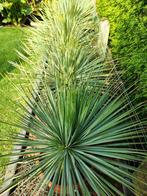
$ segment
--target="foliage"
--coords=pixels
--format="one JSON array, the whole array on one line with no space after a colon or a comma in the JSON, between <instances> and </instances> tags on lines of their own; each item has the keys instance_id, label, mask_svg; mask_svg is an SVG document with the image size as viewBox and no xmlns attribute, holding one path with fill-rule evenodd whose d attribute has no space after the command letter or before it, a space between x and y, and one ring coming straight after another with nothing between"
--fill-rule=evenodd
<instances>
[{"instance_id":1,"label":"foliage","mask_svg":"<svg viewBox=\"0 0 147 196\"><path fill-rule=\"evenodd\" d=\"M25 0L5 1L5 0L1 2L0 5L1 8L0 11L2 18L2 23L5 24L11 24L11 23L16 25L24 21L25 17L31 14L32 12L31 6L29 4L28 5L26 0Z\"/></svg>"},{"instance_id":2,"label":"foliage","mask_svg":"<svg viewBox=\"0 0 147 196\"><path fill-rule=\"evenodd\" d=\"M135 188L131 180L140 181L131 174L137 169L131 163L140 163L146 157L146 151L141 148L145 142L143 125L147 122L142 122L135 116L141 106L132 107L126 98L126 93L120 89L120 82L111 80L111 76L112 68L105 67L104 64L96 51L98 18L95 14L95 10L92 1L88 0L81 1L77 0L61 0L57 2L54 1L48 4L43 12L42 21L38 21L37 28L31 30L30 34L32 39L29 38L24 50L29 57L20 53L21 58L28 64L33 66L33 73L36 73L36 83L30 76L27 70L24 76L30 80L30 85L27 89L28 95L22 85L24 104L20 103L21 112L17 112L19 123L8 122L9 125L28 131L28 138L21 134L15 137L13 141L15 145L24 147L22 151L15 150L9 155L14 157L19 156L19 160L13 161L9 164L18 163L22 165L29 164L32 166L29 170L22 171L12 176L13 182L0 191L1 193L16 186L20 183L24 184L39 178L39 182L29 195L43 194L40 192L50 186L48 194L50 196L55 194L56 185L60 186L60 196L71 195L85 195L89 196L93 194L102 195L124 195L120 185L122 185L135 193ZM0 157L8 157L8 154Z\"/></svg>"},{"instance_id":3,"label":"foliage","mask_svg":"<svg viewBox=\"0 0 147 196\"><path fill-rule=\"evenodd\" d=\"M138 80L137 89L135 97L140 101L146 100L147 96L147 62L146 47L147 43L146 40L147 8L145 5L145 1L141 0L126 0L128 1L121 0L115 1L117 0L97 0L97 8L98 14L102 17L106 17L109 19L111 27L110 38L110 46L112 50L113 57L116 61L118 65L118 69L122 69L125 73L123 79L128 81L128 85L133 83L136 80Z\"/></svg>"},{"instance_id":4,"label":"foliage","mask_svg":"<svg viewBox=\"0 0 147 196\"><path fill-rule=\"evenodd\" d=\"M0 0L0 5L1 23L4 24L12 24L16 25L25 23L28 16L30 16L32 14L37 14L41 9L41 4L39 0L39 2L35 0L4 0Z\"/></svg>"},{"instance_id":5,"label":"foliage","mask_svg":"<svg viewBox=\"0 0 147 196\"><path fill-rule=\"evenodd\" d=\"M99 55L98 57L97 46L93 47L98 40L98 28L99 18L95 14L95 10L91 4L87 3L87 4L81 2L81 6L77 1L72 1L68 3L65 0L64 5L62 1L51 3L46 6L44 10L45 14L41 16L41 20L37 20L36 23L37 28L31 29L27 41L24 46L25 53L27 50L28 56L28 60L24 54L20 54L20 58L30 64L34 68L35 72L41 73L43 69L44 78L49 79L50 84L54 85L54 81L58 79L58 84L61 86L68 86L74 83L78 84L80 83L87 82L87 77L90 85L101 85L110 71L111 67L104 67L104 64Z\"/></svg>"},{"instance_id":6,"label":"foliage","mask_svg":"<svg viewBox=\"0 0 147 196\"><path fill-rule=\"evenodd\" d=\"M122 195L121 191L113 185L117 182L122 184L134 192L133 182L132 184L129 179L133 178L131 173L137 169L126 164L126 160L133 161L141 161L145 155L143 151L135 148L135 144L133 144L131 140L142 136L143 132L138 126L140 123L132 119L134 109L128 109L128 104L123 97L123 93L116 97L110 94L110 85L104 94L102 89L95 93L95 88L89 91L86 86L75 88L66 88L54 93L46 84L45 91L45 97L39 96L37 102L34 100L26 100L26 111L28 105L32 110L34 115L33 117L29 111L22 117L21 123L16 125L27 132L34 137L25 138L21 135L15 139L15 144L27 147L28 151L18 153L22 158L19 159L19 163L23 163L27 162L31 164L36 163L29 171L24 172L24 175L16 175L13 183L9 188L14 186L19 182L25 179L27 182L29 175L29 180L33 180L38 176L43 175L39 182L31 194L33 195L45 188L52 182L52 186L48 194L53 196L54 188L58 183L61 187L60 195L66 195L68 192L71 195L78 195L82 192L82 195L91 195L91 191L104 195L108 194L111 195ZM13 153L13 157L18 154L17 150ZM30 127L30 117L31 116L31 125Z\"/></svg>"}]
</instances>

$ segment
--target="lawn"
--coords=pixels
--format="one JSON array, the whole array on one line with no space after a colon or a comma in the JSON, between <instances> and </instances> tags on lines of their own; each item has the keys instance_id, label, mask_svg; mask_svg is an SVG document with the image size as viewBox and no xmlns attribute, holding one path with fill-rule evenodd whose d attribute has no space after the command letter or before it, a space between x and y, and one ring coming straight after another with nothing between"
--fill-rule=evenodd
<instances>
[{"instance_id":1,"label":"lawn","mask_svg":"<svg viewBox=\"0 0 147 196\"><path fill-rule=\"evenodd\" d=\"M0 80L0 120L4 121L15 122L16 118L16 114L15 116L13 111L18 109L18 106L12 101L16 101L19 97L16 90L14 89L8 79L4 74L8 72L12 74L17 72L17 70L8 62L11 61L18 61L19 59L17 55L16 50L20 50L21 48L21 41L24 36L24 32L27 30L24 28L14 28L6 27L4 28L0 28L0 75L1 73ZM18 130L0 122L0 139L5 139L12 135L13 133L17 131ZM7 152L11 150L12 146L13 145L9 145L5 144L6 145L0 145L0 155ZM4 158L0 158L0 175L1 173L3 177L4 175L4 166L5 164L8 160ZM15 80L15 84L20 82L18 78L17 77Z\"/></svg>"},{"instance_id":2,"label":"lawn","mask_svg":"<svg viewBox=\"0 0 147 196\"><path fill-rule=\"evenodd\" d=\"M11 72L13 69L13 65L12 67L10 63L7 62L10 61L18 61L18 58L16 50L21 50L21 44L20 44L24 34L24 30L20 28L14 28L6 27L4 28L0 28L0 73L3 74L7 72ZM0 77L2 77L1 75Z\"/></svg>"}]
</instances>

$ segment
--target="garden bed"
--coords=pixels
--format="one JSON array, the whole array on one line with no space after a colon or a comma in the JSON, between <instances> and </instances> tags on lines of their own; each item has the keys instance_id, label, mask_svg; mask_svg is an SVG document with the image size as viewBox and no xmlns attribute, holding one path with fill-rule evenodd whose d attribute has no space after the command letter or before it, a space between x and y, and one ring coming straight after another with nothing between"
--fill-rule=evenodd
<instances>
[{"instance_id":1,"label":"garden bed","mask_svg":"<svg viewBox=\"0 0 147 196\"><path fill-rule=\"evenodd\" d=\"M41 176L38 177L33 180L29 181L25 182L27 183L22 182L24 183L19 183L17 187L8 194L11 196L30 196L30 194L34 191L36 186L39 185L40 179L41 181ZM20 172L21 174L24 173L24 175L26 171L28 171L33 168L33 164L24 164L26 165L22 164L24 165L18 165L17 168L16 172L19 174ZM44 190L42 190L38 196L47 196L48 194L48 189ZM27 178L25 179L24 180L24 181L28 179Z\"/></svg>"}]
</instances>

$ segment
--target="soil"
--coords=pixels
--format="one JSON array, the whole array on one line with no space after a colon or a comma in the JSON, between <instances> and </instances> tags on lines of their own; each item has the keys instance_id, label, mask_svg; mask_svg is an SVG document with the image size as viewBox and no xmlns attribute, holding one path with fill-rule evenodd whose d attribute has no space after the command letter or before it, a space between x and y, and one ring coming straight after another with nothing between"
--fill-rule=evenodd
<instances>
[{"instance_id":1,"label":"soil","mask_svg":"<svg viewBox=\"0 0 147 196\"><path fill-rule=\"evenodd\" d=\"M38 177L34 179L29 181L28 179L27 181L27 178L20 183L18 185L10 194L10 196L30 196L33 192L35 189L38 184L39 186L39 183L41 179L41 175L39 176ZM20 164L17 169L17 173L19 174L20 172L21 174L26 172L30 170L31 168L32 170L32 168L35 163L33 164L27 164L29 163L20 166ZM45 189L41 191L41 192L37 194L36 192L35 195L40 196L47 196L48 194L48 190L49 192L48 188Z\"/></svg>"}]
</instances>

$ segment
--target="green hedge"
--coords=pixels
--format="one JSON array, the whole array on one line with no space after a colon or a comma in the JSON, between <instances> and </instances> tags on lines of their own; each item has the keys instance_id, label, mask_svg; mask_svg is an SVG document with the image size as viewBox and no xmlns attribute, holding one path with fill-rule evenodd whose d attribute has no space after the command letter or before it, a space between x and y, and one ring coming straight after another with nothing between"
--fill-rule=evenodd
<instances>
[{"instance_id":1,"label":"green hedge","mask_svg":"<svg viewBox=\"0 0 147 196\"><path fill-rule=\"evenodd\" d=\"M118 69L122 69L125 73L123 77L124 80L129 79L128 83L134 82L134 80L138 80L139 82L137 85L138 89L135 94L135 98L137 98L137 101L144 101L147 97L147 53L146 48L147 44L146 40L147 12L147 6L145 6L145 1L141 0L97 0L97 11L100 16L108 18L110 22L111 28L110 36L109 45L112 50L113 59L114 58L118 64Z\"/></svg>"}]
</instances>

